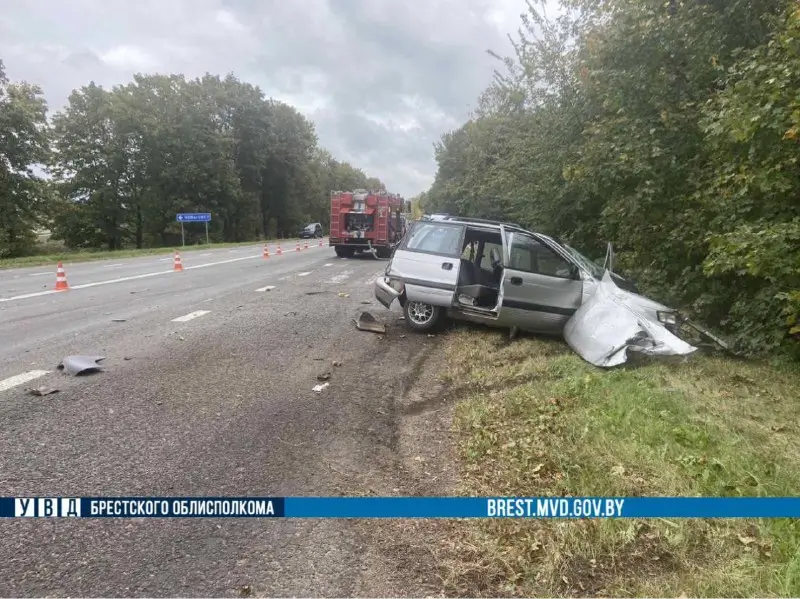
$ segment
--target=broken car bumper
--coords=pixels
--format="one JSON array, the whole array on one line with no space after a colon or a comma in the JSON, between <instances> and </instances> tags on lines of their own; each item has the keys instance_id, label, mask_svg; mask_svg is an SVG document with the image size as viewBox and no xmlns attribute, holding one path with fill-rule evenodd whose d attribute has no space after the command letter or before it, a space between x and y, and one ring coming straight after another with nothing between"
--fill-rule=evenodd
<instances>
[{"instance_id":1,"label":"broken car bumper","mask_svg":"<svg viewBox=\"0 0 800 599\"><path fill-rule=\"evenodd\" d=\"M388 309L394 301L398 298L400 294L397 290L390 286L386 279L386 277L382 275L375 280L374 287L374 294L376 298L382 305Z\"/></svg>"}]
</instances>

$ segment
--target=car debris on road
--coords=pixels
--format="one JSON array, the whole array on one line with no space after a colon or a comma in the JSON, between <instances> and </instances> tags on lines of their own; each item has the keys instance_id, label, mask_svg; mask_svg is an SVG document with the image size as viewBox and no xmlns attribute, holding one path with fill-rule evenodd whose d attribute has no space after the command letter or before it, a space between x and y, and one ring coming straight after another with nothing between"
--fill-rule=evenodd
<instances>
[{"instance_id":1,"label":"car debris on road","mask_svg":"<svg viewBox=\"0 0 800 599\"><path fill-rule=\"evenodd\" d=\"M103 356L79 355L72 355L64 358L58 366L58 369L69 375L76 376L98 372L102 371L102 366L96 363L105 359Z\"/></svg>"},{"instance_id":2,"label":"car debris on road","mask_svg":"<svg viewBox=\"0 0 800 599\"><path fill-rule=\"evenodd\" d=\"M316 385L311 389L316 393L320 393L325 389L330 386L330 383L326 382L325 383Z\"/></svg>"},{"instance_id":3,"label":"car debris on road","mask_svg":"<svg viewBox=\"0 0 800 599\"><path fill-rule=\"evenodd\" d=\"M386 333L386 328L384 324L378 323L374 316L370 312L364 311L359 314L358 320L354 319L357 328L362 331L367 331L382 334Z\"/></svg>"},{"instance_id":4,"label":"car debris on road","mask_svg":"<svg viewBox=\"0 0 800 599\"><path fill-rule=\"evenodd\" d=\"M678 311L640 295L635 283L613 272L614 253L610 243L604 265L599 265L568 245L548 236L532 232L510 223L443 215L436 219L416 221L395 251L384 272L374 283L374 297L388 310L396 299L405 312L402 318L410 329L422 332L431 332L444 317L511 329L510 339L519 331L562 335L573 350L590 363L604 368L626 363L630 351L653 356L688 355L698 349L679 337L689 326L715 346L727 349L723 341L685 319Z\"/></svg>"}]
</instances>

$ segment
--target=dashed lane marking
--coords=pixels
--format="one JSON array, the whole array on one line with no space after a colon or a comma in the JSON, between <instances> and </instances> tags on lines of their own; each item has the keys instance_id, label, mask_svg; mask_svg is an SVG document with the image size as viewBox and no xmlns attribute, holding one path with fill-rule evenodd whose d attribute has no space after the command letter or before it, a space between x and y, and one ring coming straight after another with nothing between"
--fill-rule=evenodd
<instances>
[{"instance_id":1,"label":"dashed lane marking","mask_svg":"<svg viewBox=\"0 0 800 599\"><path fill-rule=\"evenodd\" d=\"M324 267L328 267L333 266L333 263L328 263L324 264Z\"/></svg>"},{"instance_id":2,"label":"dashed lane marking","mask_svg":"<svg viewBox=\"0 0 800 599\"><path fill-rule=\"evenodd\" d=\"M308 271L306 272L302 272L297 274L298 277L306 276L312 273L310 272L312 271Z\"/></svg>"},{"instance_id":3,"label":"dashed lane marking","mask_svg":"<svg viewBox=\"0 0 800 599\"><path fill-rule=\"evenodd\" d=\"M38 273L32 273L28 276L36 277L37 276L50 275L53 273L49 272L42 272Z\"/></svg>"},{"instance_id":4,"label":"dashed lane marking","mask_svg":"<svg viewBox=\"0 0 800 599\"><path fill-rule=\"evenodd\" d=\"M258 292L264 292L269 291L276 288L275 287L274 285L269 285L264 287L256 289L255 291Z\"/></svg>"},{"instance_id":5,"label":"dashed lane marking","mask_svg":"<svg viewBox=\"0 0 800 599\"><path fill-rule=\"evenodd\" d=\"M49 371L41 370L34 370L10 377L0 381L0 391L4 391L12 388L16 386L30 381L40 377L49 373Z\"/></svg>"},{"instance_id":6,"label":"dashed lane marking","mask_svg":"<svg viewBox=\"0 0 800 599\"><path fill-rule=\"evenodd\" d=\"M123 266L123 263L114 263L116 264L103 265L103 268L110 268L114 267Z\"/></svg>"},{"instance_id":7,"label":"dashed lane marking","mask_svg":"<svg viewBox=\"0 0 800 599\"><path fill-rule=\"evenodd\" d=\"M172 319L172 322L186 322L205 315L211 312L207 310L199 310L190 313L183 316Z\"/></svg>"}]
</instances>

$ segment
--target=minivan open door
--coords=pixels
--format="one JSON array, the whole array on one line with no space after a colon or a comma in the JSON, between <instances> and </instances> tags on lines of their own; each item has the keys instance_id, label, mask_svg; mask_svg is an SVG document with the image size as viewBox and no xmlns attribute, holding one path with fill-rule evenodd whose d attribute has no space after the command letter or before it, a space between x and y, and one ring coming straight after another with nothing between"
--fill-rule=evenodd
<instances>
[{"instance_id":1,"label":"minivan open door","mask_svg":"<svg viewBox=\"0 0 800 599\"><path fill-rule=\"evenodd\" d=\"M582 303L583 281L580 270L572 262L555 252L535 236L523 231L509 230L502 226L504 269L501 286L502 295L499 322L502 326L517 327L524 330L549 333L559 333L564 324Z\"/></svg>"}]
</instances>

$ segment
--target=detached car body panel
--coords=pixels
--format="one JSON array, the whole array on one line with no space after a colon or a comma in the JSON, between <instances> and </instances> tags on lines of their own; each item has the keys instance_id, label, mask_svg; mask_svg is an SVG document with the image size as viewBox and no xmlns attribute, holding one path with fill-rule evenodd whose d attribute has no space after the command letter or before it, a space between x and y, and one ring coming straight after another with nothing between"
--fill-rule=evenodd
<instances>
[{"instance_id":1,"label":"detached car body panel","mask_svg":"<svg viewBox=\"0 0 800 599\"><path fill-rule=\"evenodd\" d=\"M607 272L598 284L593 294L567 322L564 328L564 338L568 345L585 360L599 367L612 367L626 362L630 351L652 356L685 355L693 353L696 349L673 334L652 313L667 312L668 308L657 303L619 288Z\"/></svg>"},{"instance_id":2,"label":"detached car body panel","mask_svg":"<svg viewBox=\"0 0 800 599\"><path fill-rule=\"evenodd\" d=\"M445 220L424 219L416 222L395 251L383 275L374 282L375 298L388 309L396 299L406 311L406 324L418 330L431 329L441 312L458 319L538 333L563 334L571 348L592 364L607 367L625 363L629 350L655 355L687 355L696 349L679 339L663 325L678 320L675 311L631 291L636 285L604 269L572 248L549 237L524 230L514 225L449 217Z\"/></svg>"}]
</instances>

